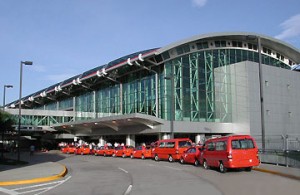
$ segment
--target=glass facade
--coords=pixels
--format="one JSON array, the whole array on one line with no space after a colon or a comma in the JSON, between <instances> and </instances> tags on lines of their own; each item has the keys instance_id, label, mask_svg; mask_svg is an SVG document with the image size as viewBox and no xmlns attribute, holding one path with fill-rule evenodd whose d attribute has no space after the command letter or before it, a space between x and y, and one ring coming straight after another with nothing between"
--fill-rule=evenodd
<instances>
[{"instance_id":1,"label":"glass facade","mask_svg":"<svg viewBox=\"0 0 300 195\"><path fill-rule=\"evenodd\" d=\"M202 49L192 53L188 45L181 46L175 49L178 56L171 58L167 51L164 54L166 60L160 65L155 67L155 71L158 75L158 80L156 80L155 73L144 69L130 73L123 77L117 82L110 80L93 91L84 90L78 95L54 102L46 104L44 110L58 110L75 111L75 119L61 117L53 118L52 122L43 122L43 123L64 122L68 122L74 120L84 120L115 115L121 115L135 113L141 113L158 117L163 119L170 120L172 116L171 110L174 110L174 117L176 121L209 122L232 122L232 104L231 89L232 81L236 73L231 73L229 65L244 61L252 61L258 63L259 59L257 51L239 48L224 48L224 42L218 41L215 49L210 49L207 42L197 44L197 47ZM289 69L291 68L281 61L268 55L262 55L262 63L268 65ZM29 119L29 123L35 123L34 120ZM150 63L145 66L151 66ZM174 105L171 104L174 99Z\"/></svg>"}]
</instances>

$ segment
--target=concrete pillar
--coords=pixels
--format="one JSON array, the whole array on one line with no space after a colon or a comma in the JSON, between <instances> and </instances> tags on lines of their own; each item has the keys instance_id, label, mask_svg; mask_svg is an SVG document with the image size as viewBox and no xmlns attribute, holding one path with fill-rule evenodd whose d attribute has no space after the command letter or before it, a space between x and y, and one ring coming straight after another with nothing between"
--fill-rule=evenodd
<instances>
[{"instance_id":1,"label":"concrete pillar","mask_svg":"<svg viewBox=\"0 0 300 195\"><path fill-rule=\"evenodd\" d=\"M195 142L196 144L200 143L201 145L204 144L205 140L205 134L197 134L195 137Z\"/></svg>"},{"instance_id":2,"label":"concrete pillar","mask_svg":"<svg viewBox=\"0 0 300 195\"><path fill-rule=\"evenodd\" d=\"M126 138L126 145L130 145L135 147L135 135L127 135Z\"/></svg>"},{"instance_id":3,"label":"concrete pillar","mask_svg":"<svg viewBox=\"0 0 300 195\"><path fill-rule=\"evenodd\" d=\"M102 135L99 139L99 144L100 146L104 146L106 143L106 141L105 141L103 136Z\"/></svg>"},{"instance_id":4,"label":"concrete pillar","mask_svg":"<svg viewBox=\"0 0 300 195\"><path fill-rule=\"evenodd\" d=\"M166 133L163 133L162 135L162 139L165 140L166 139L170 139L170 134Z\"/></svg>"}]
</instances>

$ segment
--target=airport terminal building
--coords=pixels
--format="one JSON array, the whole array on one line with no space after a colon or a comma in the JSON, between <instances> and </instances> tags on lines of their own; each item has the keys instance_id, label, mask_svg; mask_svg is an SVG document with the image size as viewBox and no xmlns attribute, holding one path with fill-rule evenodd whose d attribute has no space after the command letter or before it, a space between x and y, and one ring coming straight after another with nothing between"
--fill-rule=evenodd
<instances>
[{"instance_id":1,"label":"airport terminal building","mask_svg":"<svg viewBox=\"0 0 300 195\"><path fill-rule=\"evenodd\" d=\"M43 89L23 98L21 102L22 106L21 131L54 131L67 132L80 139L87 139L104 144L108 142L116 142L134 145L142 143L150 143L159 139L164 139L172 137L189 137L196 143L203 142L205 138L222 135L235 134L250 134L255 137L260 147L267 148L280 147L289 142L289 147L299 147L300 137L300 103L300 74L297 67L300 62L300 50L286 43L268 36L254 33L232 32L230 33L213 33L195 36L163 47L141 51L125 56L82 73L66 80ZM19 100L6 105L6 111L18 116Z\"/></svg>"}]
</instances>

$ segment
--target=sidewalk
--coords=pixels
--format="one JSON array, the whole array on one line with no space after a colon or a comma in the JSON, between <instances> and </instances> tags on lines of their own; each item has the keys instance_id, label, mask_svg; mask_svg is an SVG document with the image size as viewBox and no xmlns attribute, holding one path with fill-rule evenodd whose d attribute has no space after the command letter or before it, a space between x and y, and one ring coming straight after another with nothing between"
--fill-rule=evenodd
<instances>
[{"instance_id":1,"label":"sidewalk","mask_svg":"<svg viewBox=\"0 0 300 195\"><path fill-rule=\"evenodd\" d=\"M63 165L56 161L63 159L58 153L58 151L51 151L47 153L38 152L31 156L30 157L29 152L22 152L19 160L29 162L25 165L0 165L0 186L15 185L28 184L44 182L55 180L59 179L63 177L67 174L67 168ZM12 159L17 159L17 154L6 154L5 157Z\"/></svg>"},{"instance_id":2,"label":"sidewalk","mask_svg":"<svg viewBox=\"0 0 300 195\"><path fill-rule=\"evenodd\" d=\"M253 170L263 172L268 173L285 177L292 179L299 180L300 182L300 169L298 168L288 167L276 165L270 164L261 164L260 166L253 168Z\"/></svg>"},{"instance_id":3,"label":"sidewalk","mask_svg":"<svg viewBox=\"0 0 300 195\"><path fill-rule=\"evenodd\" d=\"M29 153L22 153L21 158L22 161L26 161L29 163L26 165L0 165L0 186L16 185L37 183L50 181L59 179L63 177L67 174L67 168L63 165L57 162L64 158L59 151L51 151L47 153L37 153L32 156L29 155ZM300 169L296 168L286 167L268 164L262 164L258 167L253 168L254 171L264 172L268 174L273 174L293 179L300 181ZM9 158L16 158L16 154L15 154Z\"/></svg>"}]
</instances>

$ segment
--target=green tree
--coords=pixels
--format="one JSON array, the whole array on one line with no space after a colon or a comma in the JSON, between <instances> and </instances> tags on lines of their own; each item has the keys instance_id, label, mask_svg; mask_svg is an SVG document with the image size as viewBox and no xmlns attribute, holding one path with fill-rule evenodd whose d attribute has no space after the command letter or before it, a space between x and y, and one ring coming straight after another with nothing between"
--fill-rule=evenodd
<instances>
[{"instance_id":1,"label":"green tree","mask_svg":"<svg viewBox=\"0 0 300 195\"><path fill-rule=\"evenodd\" d=\"M2 136L2 147L4 147L4 140L5 134L6 132L10 132L13 131L13 124L15 124L15 122L12 115L6 112L2 111L0 111L0 129ZM4 148L2 148L1 151L1 157L3 160L4 156Z\"/></svg>"}]
</instances>

